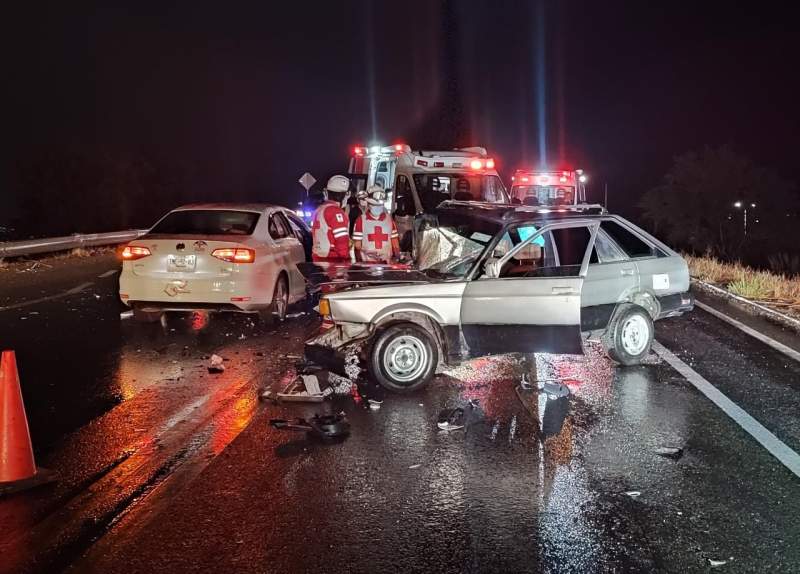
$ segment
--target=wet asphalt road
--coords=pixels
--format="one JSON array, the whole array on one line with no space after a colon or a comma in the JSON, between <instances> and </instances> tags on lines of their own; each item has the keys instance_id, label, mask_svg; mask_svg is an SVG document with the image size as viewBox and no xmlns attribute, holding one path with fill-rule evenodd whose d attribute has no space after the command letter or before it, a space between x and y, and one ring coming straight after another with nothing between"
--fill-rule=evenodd
<instances>
[{"instance_id":1,"label":"wet asphalt road","mask_svg":"<svg viewBox=\"0 0 800 574\"><path fill-rule=\"evenodd\" d=\"M541 356L528 360L504 357L475 361L437 378L429 388L410 396L389 395L379 411L366 410L347 397L319 406L261 404L256 399L257 389L285 378L315 320L309 313L279 326L264 325L242 316L178 316L161 325L140 325L121 319L115 292L114 259L105 255L24 274L0 270L0 308L28 300L32 304L0 311L0 346L16 348L38 463L58 472L59 482L0 501L0 572L34 571L107 572L652 572L705 572L713 560L726 561L720 572L800 572L800 481L679 374L654 354L646 366L617 369L591 344L585 357ZM796 451L800 448L800 365L699 309L690 316L658 323L658 340ZM267 421L341 410L351 419L352 435L341 444L321 445L296 433L271 429ZM565 419L552 419L545 395L514 389L524 371L541 378L568 378L572 393ZM442 432L434 425L441 408L466 405L469 398L478 402L464 431ZM224 375L208 375L205 358L214 351L227 359ZM685 449L678 461L656 455L654 449L667 446ZM89 282L79 293L63 294Z\"/></svg>"}]
</instances>

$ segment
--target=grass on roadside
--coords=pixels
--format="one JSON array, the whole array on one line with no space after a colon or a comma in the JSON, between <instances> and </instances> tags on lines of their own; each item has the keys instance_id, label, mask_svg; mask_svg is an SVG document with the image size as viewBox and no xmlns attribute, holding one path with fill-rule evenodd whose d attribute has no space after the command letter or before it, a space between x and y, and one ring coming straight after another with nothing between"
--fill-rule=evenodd
<instances>
[{"instance_id":1,"label":"grass on roadside","mask_svg":"<svg viewBox=\"0 0 800 574\"><path fill-rule=\"evenodd\" d=\"M712 257L700 257L685 255L692 276L724 288L733 293L746 298L764 302L780 308L788 308L796 313L800 312L800 276L791 277L766 271L759 271L743 265L739 262L727 263Z\"/></svg>"}]
</instances>

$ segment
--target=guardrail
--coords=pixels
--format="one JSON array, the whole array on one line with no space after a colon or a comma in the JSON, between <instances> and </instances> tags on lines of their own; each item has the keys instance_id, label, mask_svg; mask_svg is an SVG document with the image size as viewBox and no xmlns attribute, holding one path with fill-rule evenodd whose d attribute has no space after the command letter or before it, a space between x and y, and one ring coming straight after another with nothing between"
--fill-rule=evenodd
<instances>
[{"instance_id":1,"label":"guardrail","mask_svg":"<svg viewBox=\"0 0 800 574\"><path fill-rule=\"evenodd\" d=\"M61 251L82 247L90 247L121 244L135 239L149 231L145 230L132 230L113 232L89 234L75 234L63 237L34 239L8 242L0 242L0 257L15 257Z\"/></svg>"}]
</instances>

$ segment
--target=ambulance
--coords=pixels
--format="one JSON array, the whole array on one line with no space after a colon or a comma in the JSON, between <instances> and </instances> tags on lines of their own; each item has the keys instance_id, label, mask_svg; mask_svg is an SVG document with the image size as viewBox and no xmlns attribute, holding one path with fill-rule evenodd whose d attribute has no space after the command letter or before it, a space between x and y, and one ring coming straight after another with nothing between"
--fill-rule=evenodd
<instances>
[{"instance_id":1,"label":"ambulance","mask_svg":"<svg viewBox=\"0 0 800 574\"><path fill-rule=\"evenodd\" d=\"M532 206L552 206L575 205L586 203L586 184L589 178L581 169L576 170L517 170L512 177L511 196L511 203Z\"/></svg>"},{"instance_id":2,"label":"ambulance","mask_svg":"<svg viewBox=\"0 0 800 574\"><path fill-rule=\"evenodd\" d=\"M418 216L432 212L442 201L449 200L486 202L500 204L510 204L510 197L495 168L495 161L483 147L458 148L450 150L413 150L406 143L389 146L354 147L348 171L351 176L366 176L365 185L379 184L387 191L386 206L388 211L393 214L401 239L401 250L411 251L414 223Z\"/></svg>"}]
</instances>

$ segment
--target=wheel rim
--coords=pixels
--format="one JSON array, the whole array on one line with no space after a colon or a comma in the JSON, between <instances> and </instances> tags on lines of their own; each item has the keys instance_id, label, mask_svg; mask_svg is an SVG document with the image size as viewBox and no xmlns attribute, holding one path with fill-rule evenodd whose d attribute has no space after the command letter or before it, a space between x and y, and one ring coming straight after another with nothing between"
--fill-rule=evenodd
<instances>
[{"instance_id":1,"label":"wheel rim","mask_svg":"<svg viewBox=\"0 0 800 574\"><path fill-rule=\"evenodd\" d=\"M276 286L275 301L275 310L277 315L280 320L284 320L288 306L288 292L285 280L281 279Z\"/></svg>"},{"instance_id":2,"label":"wheel rim","mask_svg":"<svg viewBox=\"0 0 800 574\"><path fill-rule=\"evenodd\" d=\"M424 342L415 336L405 335L394 339L389 343L383 356L383 363L385 371L395 380L399 382L410 382L419 376L427 369L430 358L428 350Z\"/></svg>"},{"instance_id":3,"label":"wheel rim","mask_svg":"<svg viewBox=\"0 0 800 574\"><path fill-rule=\"evenodd\" d=\"M645 350L649 342L650 336L650 330L649 325L643 316L636 314L626 319L623 324L621 337L623 349L630 355L639 355Z\"/></svg>"}]
</instances>

